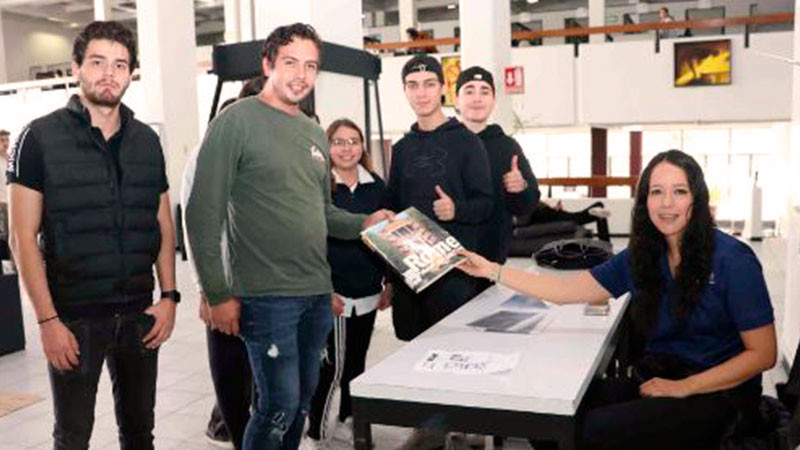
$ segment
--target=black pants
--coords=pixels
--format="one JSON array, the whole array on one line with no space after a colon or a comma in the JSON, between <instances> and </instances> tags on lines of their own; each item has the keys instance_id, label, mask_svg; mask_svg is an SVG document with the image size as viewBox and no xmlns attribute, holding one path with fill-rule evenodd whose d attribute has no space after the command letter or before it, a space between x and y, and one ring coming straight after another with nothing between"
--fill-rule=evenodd
<instances>
[{"instance_id":1,"label":"black pants","mask_svg":"<svg viewBox=\"0 0 800 450\"><path fill-rule=\"evenodd\" d=\"M538 206L531 216L531 223L541 223L559 221L572 221L579 225L583 225L595 222L597 229L598 239L606 241L610 241L610 234L608 226L608 222L606 218L598 217L593 215L588 212L591 208L604 206L602 202L595 202L588 207L578 212L571 212L555 209L543 202L539 202Z\"/></svg>"},{"instance_id":2,"label":"black pants","mask_svg":"<svg viewBox=\"0 0 800 450\"><path fill-rule=\"evenodd\" d=\"M476 279L470 277L458 269L454 269L420 293L415 293L401 280L392 280L394 292L392 303L392 316L395 333L397 338L408 342L473 298L479 292Z\"/></svg>"},{"instance_id":3,"label":"black pants","mask_svg":"<svg viewBox=\"0 0 800 450\"><path fill-rule=\"evenodd\" d=\"M345 317L335 317L334 328L328 337L327 352L321 366L319 383L313 397L309 417L309 424L308 435L312 438L317 440L328 438L327 426L331 402L335 393L337 385L341 387L341 394L338 421L343 422L352 415L352 402L350 392L350 381L365 371L366 358L376 318L376 310L361 316Z\"/></svg>"},{"instance_id":4,"label":"black pants","mask_svg":"<svg viewBox=\"0 0 800 450\"><path fill-rule=\"evenodd\" d=\"M681 399L673 398L642 398L639 394L639 383L631 380L608 379L594 382L590 387L585 400L586 414L581 433L581 449L598 449L699 450L719 448L720 440L738 415L757 411L760 394L759 386L741 386L735 389L707 394L696 395Z\"/></svg>"},{"instance_id":5,"label":"black pants","mask_svg":"<svg viewBox=\"0 0 800 450\"><path fill-rule=\"evenodd\" d=\"M252 374L245 344L239 337L232 336L207 328L207 343L209 362L218 407L236 450L241 449L245 429L250 417L250 408L253 394L252 383Z\"/></svg>"},{"instance_id":6,"label":"black pants","mask_svg":"<svg viewBox=\"0 0 800 450\"><path fill-rule=\"evenodd\" d=\"M155 319L143 313L135 313L99 319L86 319L62 320L75 337L79 345L79 366L71 370L61 371L49 366L49 371L54 405L55 425L53 434L55 450L84 450L88 448L93 427L97 388L104 361L108 368L113 387L116 417L119 428L120 449L125 450L152 450L158 350L147 349L141 341L152 327Z\"/></svg>"}]
</instances>

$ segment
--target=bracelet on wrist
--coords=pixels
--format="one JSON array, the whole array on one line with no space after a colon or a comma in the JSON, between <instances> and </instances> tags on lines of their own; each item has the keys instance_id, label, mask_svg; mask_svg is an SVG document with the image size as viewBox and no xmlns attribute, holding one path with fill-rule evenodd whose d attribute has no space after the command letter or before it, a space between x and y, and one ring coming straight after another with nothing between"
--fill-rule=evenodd
<instances>
[{"instance_id":1,"label":"bracelet on wrist","mask_svg":"<svg viewBox=\"0 0 800 450\"><path fill-rule=\"evenodd\" d=\"M497 264L497 267L492 277L492 281L497 284L501 284L502 267L504 267L500 264Z\"/></svg>"},{"instance_id":2,"label":"bracelet on wrist","mask_svg":"<svg viewBox=\"0 0 800 450\"><path fill-rule=\"evenodd\" d=\"M58 318L59 317L58 314L57 314L48 318L40 320L37 321L37 324L40 325Z\"/></svg>"}]
</instances>

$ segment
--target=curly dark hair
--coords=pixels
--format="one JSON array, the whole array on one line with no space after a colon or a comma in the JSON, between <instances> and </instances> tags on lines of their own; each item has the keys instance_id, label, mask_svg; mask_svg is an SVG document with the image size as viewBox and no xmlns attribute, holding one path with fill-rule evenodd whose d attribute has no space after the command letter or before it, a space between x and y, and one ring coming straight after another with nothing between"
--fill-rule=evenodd
<instances>
[{"instance_id":1,"label":"curly dark hair","mask_svg":"<svg viewBox=\"0 0 800 450\"><path fill-rule=\"evenodd\" d=\"M93 40L107 40L119 43L127 48L129 55L129 69L131 73L138 66L137 53L137 46L135 37L132 31L119 22L113 21L94 21L87 25L76 38L73 45L72 59L77 65L82 65L89 42Z\"/></svg>"},{"instance_id":2,"label":"curly dark hair","mask_svg":"<svg viewBox=\"0 0 800 450\"><path fill-rule=\"evenodd\" d=\"M261 58L266 58L270 67L274 67L276 60L278 49L289 44L296 38L310 40L315 44L321 59L322 53L322 42L314 28L310 25L298 22L293 24L279 27L272 31L265 41L262 50Z\"/></svg>"},{"instance_id":3,"label":"curly dark hair","mask_svg":"<svg viewBox=\"0 0 800 450\"><path fill-rule=\"evenodd\" d=\"M658 312L663 298L666 283L662 276L661 262L667 250L667 244L663 235L651 221L647 206L652 170L664 161L682 169L686 175L693 200L690 218L681 238L680 247L681 260L675 274L677 289L668 296L671 315L679 322L685 323L700 300L710 278L714 244L713 239L714 221L710 211L708 190L701 167L690 155L678 150L670 150L656 155L643 171L638 183L634 208L632 214L632 230L629 244L636 298L632 306L632 317L639 331L645 335L650 334L657 324Z\"/></svg>"}]
</instances>

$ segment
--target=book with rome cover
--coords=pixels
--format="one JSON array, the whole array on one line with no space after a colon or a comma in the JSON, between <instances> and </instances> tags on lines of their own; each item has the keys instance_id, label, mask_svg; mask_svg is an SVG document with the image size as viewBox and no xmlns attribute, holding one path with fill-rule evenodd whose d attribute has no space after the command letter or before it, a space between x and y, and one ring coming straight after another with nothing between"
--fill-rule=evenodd
<instances>
[{"instance_id":1,"label":"book with rome cover","mask_svg":"<svg viewBox=\"0 0 800 450\"><path fill-rule=\"evenodd\" d=\"M407 285L416 292L420 292L462 262L465 258L457 253L462 246L457 240L435 222L412 206L396 215L396 219L391 221L383 221L361 232L362 239L370 248L376 252L397 272L401 275Z\"/></svg>"}]
</instances>

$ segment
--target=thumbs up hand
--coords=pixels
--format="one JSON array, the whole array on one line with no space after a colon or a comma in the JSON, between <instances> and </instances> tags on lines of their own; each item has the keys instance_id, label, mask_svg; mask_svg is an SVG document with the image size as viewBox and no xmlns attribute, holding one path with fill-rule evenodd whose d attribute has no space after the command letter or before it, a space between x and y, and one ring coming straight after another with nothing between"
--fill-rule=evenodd
<instances>
[{"instance_id":1,"label":"thumbs up hand","mask_svg":"<svg viewBox=\"0 0 800 450\"><path fill-rule=\"evenodd\" d=\"M518 165L518 155L513 155L511 162L511 166L510 171L503 175L503 182L505 189L508 193L519 193L523 191L527 188L528 184L522 175Z\"/></svg>"},{"instance_id":2,"label":"thumbs up hand","mask_svg":"<svg viewBox=\"0 0 800 450\"><path fill-rule=\"evenodd\" d=\"M455 215L455 205L451 197L449 197L439 185L435 185L435 191L437 198L433 203L433 210L438 220L443 221L450 221L454 219Z\"/></svg>"}]
</instances>

